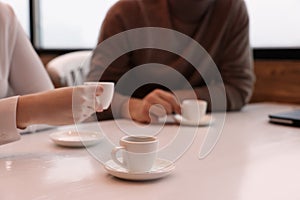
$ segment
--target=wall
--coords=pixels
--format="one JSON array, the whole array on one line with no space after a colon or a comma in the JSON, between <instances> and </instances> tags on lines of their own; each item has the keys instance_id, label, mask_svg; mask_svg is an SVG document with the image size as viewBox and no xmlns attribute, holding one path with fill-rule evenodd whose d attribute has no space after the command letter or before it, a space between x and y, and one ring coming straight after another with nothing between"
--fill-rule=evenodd
<instances>
[{"instance_id":1,"label":"wall","mask_svg":"<svg viewBox=\"0 0 300 200\"><path fill-rule=\"evenodd\" d=\"M252 99L252 102L271 101L279 102L300 103L300 61L275 61L259 60L255 60L255 66L256 82L254 92Z\"/></svg>"}]
</instances>

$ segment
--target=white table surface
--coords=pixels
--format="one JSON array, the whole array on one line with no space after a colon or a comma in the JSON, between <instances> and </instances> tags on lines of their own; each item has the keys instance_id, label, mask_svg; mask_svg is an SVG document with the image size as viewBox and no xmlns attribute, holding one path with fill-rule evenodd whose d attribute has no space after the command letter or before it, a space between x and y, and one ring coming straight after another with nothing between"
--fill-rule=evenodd
<instances>
[{"instance_id":1,"label":"white table surface","mask_svg":"<svg viewBox=\"0 0 300 200\"><path fill-rule=\"evenodd\" d=\"M198 159L198 153L208 127L199 128L196 139L189 150L175 163L176 167L172 174L164 178L155 181L139 182L126 181L115 178L108 174L101 164L85 149L66 148L57 146L49 139L49 134L58 130L54 129L32 134L23 135L20 141L6 145L0 146L0 200L7 200L62 200L66 199L79 200L105 199L110 200L131 200L135 199L152 200L161 200L165 199L184 200L200 199L207 200L265 200L300 199L300 129L291 127L269 124L267 114L294 109L294 105L270 104L250 104L240 112L227 113L224 129L219 141L211 154L203 160ZM117 140L122 134L113 121L99 122L111 136ZM179 127L175 125L164 126L162 140L166 142ZM117 120L121 124L126 124L127 120Z\"/></svg>"}]
</instances>

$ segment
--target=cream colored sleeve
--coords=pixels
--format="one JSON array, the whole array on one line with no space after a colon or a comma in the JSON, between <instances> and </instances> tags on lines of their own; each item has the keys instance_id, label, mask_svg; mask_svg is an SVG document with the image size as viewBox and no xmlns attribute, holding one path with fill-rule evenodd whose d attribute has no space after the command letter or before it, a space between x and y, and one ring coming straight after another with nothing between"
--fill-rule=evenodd
<instances>
[{"instance_id":1,"label":"cream colored sleeve","mask_svg":"<svg viewBox=\"0 0 300 200\"><path fill-rule=\"evenodd\" d=\"M0 100L0 112L2 117L0 119L0 145L15 141L20 139L19 129L17 129L16 124L16 112L18 99L18 95L14 97L6 98Z\"/></svg>"},{"instance_id":2,"label":"cream colored sleeve","mask_svg":"<svg viewBox=\"0 0 300 200\"><path fill-rule=\"evenodd\" d=\"M38 92L49 90L54 88L52 83L45 69L45 68L37 54L33 48L24 31L20 25L18 21L16 21L17 25L16 26L16 36L15 40L13 44L13 49L10 68L10 77L9 75L10 84L16 95L20 95Z\"/></svg>"},{"instance_id":3,"label":"cream colored sleeve","mask_svg":"<svg viewBox=\"0 0 300 200\"><path fill-rule=\"evenodd\" d=\"M26 35L12 9L9 5L0 2L0 24L1 28L0 35L0 83L1 81L0 90L0 97L5 99L0 100L0 111L1 115L0 120L0 145L20 139L20 135L16 125L16 114L18 98L17 96L9 98L4 98L9 95L8 88L12 89L15 95L21 95L43 91L50 90L54 88L50 79L42 63Z\"/></svg>"}]
</instances>

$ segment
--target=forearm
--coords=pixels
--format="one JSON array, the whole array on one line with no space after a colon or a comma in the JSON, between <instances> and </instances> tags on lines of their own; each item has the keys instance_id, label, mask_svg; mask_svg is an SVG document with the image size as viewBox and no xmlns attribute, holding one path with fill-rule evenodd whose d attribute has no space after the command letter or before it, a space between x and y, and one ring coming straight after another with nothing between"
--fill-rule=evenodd
<instances>
[{"instance_id":1,"label":"forearm","mask_svg":"<svg viewBox=\"0 0 300 200\"><path fill-rule=\"evenodd\" d=\"M16 124L18 128L23 129L32 124L36 124L38 123L38 119L41 120L43 120L39 117L43 117L40 114L40 112L44 112L43 111L42 101L38 101L39 97L35 94L30 94L32 95L28 95L20 96L17 104L16 117Z\"/></svg>"},{"instance_id":2,"label":"forearm","mask_svg":"<svg viewBox=\"0 0 300 200\"><path fill-rule=\"evenodd\" d=\"M62 88L28 95L20 96L19 99L16 112L16 123L18 128L25 128L30 125L35 124L45 124L54 125L67 124L73 122L72 111L72 96L73 88Z\"/></svg>"}]
</instances>

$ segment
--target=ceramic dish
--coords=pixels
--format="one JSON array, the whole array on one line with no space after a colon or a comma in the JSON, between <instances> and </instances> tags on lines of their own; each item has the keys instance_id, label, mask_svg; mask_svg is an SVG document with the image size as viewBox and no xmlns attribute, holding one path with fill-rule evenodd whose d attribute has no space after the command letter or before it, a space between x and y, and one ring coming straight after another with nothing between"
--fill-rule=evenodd
<instances>
[{"instance_id":1,"label":"ceramic dish","mask_svg":"<svg viewBox=\"0 0 300 200\"><path fill-rule=\"evenodd\" d=\"M214 120L212 116L210 115L206 115L199 121L192 121L184 118L180 115L176 114L175 116L174 114L174 120L175 118L176 122L182 124L180 125L193 126L207 126L211 124Z\"/></svg>"},{"instance_id":2,"label":"ceramic dish","mask_svg":"<svg viewBox=\"0 0 300 200\"><path fill-rule=\"evenodd\" d=\"M69 131L65 131L55 132L51 134L50 133L50 137L54 143L58 144L56 145L71 147L82 147L94 145L100 142L103 137L101 133L90 131L75 131L71 130Z\"/></svg>"},{"instance_id":3,"label":"ceramic dish","mask_svg":"<svg viewBox=\"0 0 300 200\"><path fill-rule=\"evenodd\" d=\"M155 163L151 170L149 172L139 173L134 173L128 172L128 170L122 167L117 164L112 160L110 160L105 163L104 167L108 172L111 175L122 179L139 181L150 180L158 179L164 177L168 175L175 169L175 165L171 161L162 159L156 159Z\"/></svg>"}]
</instances>

